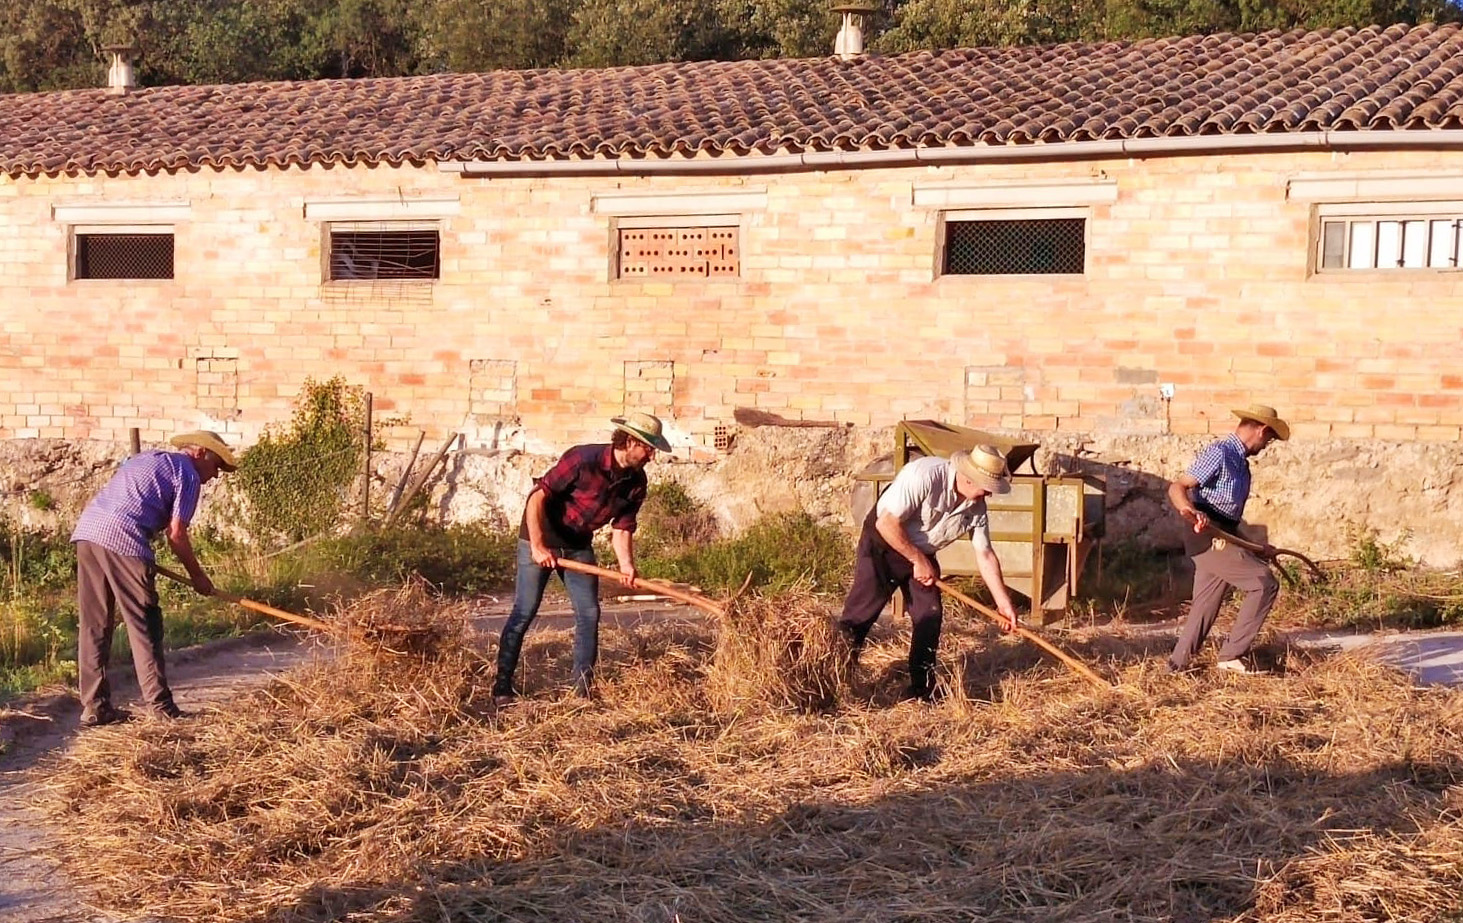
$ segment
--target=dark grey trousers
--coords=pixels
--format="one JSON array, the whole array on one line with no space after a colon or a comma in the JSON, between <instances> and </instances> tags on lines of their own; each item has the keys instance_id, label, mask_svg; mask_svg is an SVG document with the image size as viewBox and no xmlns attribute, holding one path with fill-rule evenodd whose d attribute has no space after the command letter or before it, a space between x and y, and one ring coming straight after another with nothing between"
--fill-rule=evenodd
<instances>
[{"instance_id":1,"label":"dark grey trousers","mask_svg":"<svg viewBox=\"0 0 1463 923\"><path fill-rule=\"evenodd\" d=\"M1233 587L1244 593L1245 597L1228 638L1218 654L1220 661L1236 659L1248 652L1278 596L1279 581L1264 561L1252 553L1232 544L1220 550L1211 549L1193 556L1195 567L1193 598L1190 611L1170 659L1173 668L1183 669L1199 651L1213 626L1228 588Z\"/></svg>"},{"instance_id":2,"label":"dark grey trousers","mask_svg":"<svg viewBox=\"0 0 1463 923\"><path fill-rule=\"evenodd\" d=\"M143 704L154 711L174 704L165 674L163 650L163 621L155 584L155 566L141 558L119 555L91 542L79 541L75 545L77 554L79 619L78 652L79 693L83 710L94 711L111 703L107 669L113 635L118 618L126 625Z\"/></svg>"}]
</instances>

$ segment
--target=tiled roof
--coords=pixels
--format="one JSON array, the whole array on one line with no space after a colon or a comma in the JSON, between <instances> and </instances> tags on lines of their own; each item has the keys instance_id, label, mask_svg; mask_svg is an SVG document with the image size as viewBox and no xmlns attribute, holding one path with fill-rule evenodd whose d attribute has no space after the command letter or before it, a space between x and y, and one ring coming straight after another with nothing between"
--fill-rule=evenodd
<instances>
[{"instance_id":1,"label":"tiled roof","mask_svg":"<svg viewBox=\"0 0 1463 923\"><path fill-rule=\"evenodd\" d=\"M146 88L115 98L101 89L0 96L0 170L10 174L178 169L197 166L255 166L334 162L356 164L765 153L1019 144L1175 136L1318 131L1383 131L1463 128L1463 33L1455 26L1423 26L1221 35L1034 47L968 49L858 58L686 63L592 70L516 71L400 78Z\"/></svg>"}]
</instances>

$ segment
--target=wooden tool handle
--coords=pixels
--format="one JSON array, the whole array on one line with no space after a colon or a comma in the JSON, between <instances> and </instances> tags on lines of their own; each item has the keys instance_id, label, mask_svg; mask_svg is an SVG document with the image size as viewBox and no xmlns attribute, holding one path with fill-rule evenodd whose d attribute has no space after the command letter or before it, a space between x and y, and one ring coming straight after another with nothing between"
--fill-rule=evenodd
<instances>
[{"instance_id":1,"label":"wooden tool handle","mask_svg":"<svg viewBox=\"0 0 1463 923\"><path fill-rule=\"evenodd\" d=\"M1106 689L1113 685L1079 661L1052 645L1038 634L1018 625L1014 631L1023 638L1037 645L1096 686ZM944 592L1000 625L1004 627L1007 623L1004 616L951 586L942 580L936 580L936 586Z\"/></svg>"},{"instance_id":2,"label":"wooden tool handle","mask_svg":"<svg viewBox=\"0 0 1463 923\"><path fill-rule=\"evenodd\" d=\"M1205 526L1205 532L1258 555L1266 548L1263 544L1251 541L1232 534L1216 526L1212 522ZM1274 557L1285 556L1294 557L1305 564L1316 580L1323 580L1325 575L1318 565L1304 554L1293 550L1282 548L1274 548L1273 553Z\"/></svg>"},{"instance_id":3,"label":"wooden tool handle","mask_svg":"<svg viewBox=\"0 0 1463 923\"><path fill-rule=\"evenodd\" d=\"M643 588L660 595L697 607L714 615L726 616L723 607L704 596L686 592L659 582L643 578L637 578L637 587ZM558 565L565 569L623 582L624 576L621 572L607 569L566 558L561 557L557 559Z\"/></svg>"},{"instance_id":4,"label":"wooden tool handle","mask_svg":"<svg viewBox=\"0 0 1463 923\"><path fill-rule=\"evenodd\" d=\"M248 609L279 619L334 634L337 629L326 622L278 609L263 603L233 595L216 589L214 596ZM189 577L158 565L157 573L177 582L191 587L194 583Z\"/></svg>"}]
</instances>

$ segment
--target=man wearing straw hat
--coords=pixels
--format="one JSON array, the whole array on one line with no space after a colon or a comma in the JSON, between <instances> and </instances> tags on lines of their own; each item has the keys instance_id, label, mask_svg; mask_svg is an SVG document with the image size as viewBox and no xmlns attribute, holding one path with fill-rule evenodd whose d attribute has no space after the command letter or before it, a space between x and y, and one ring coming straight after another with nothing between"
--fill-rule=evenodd
<instances>
[{"instance_id":1,"label":"man wearing straw hat","mask_svg":"<svg viewBox=\"0 0 1463 923\"><path fill-rule=\"evenodd\" d=\"M1266 562L1272 550L1268 543L1258 555L1205 531L1211 524L1232 535L1238 534L1251 487L1249 458L1262 452L1274 439L1288 440L1290 428L1273 407L1255 404L1231 412L1239 419L1234 432L1203 449L1190 467L1167 488L1170 502L1191 527L1185 538L1185 551L1194 561L1195 571L1191 608L1167 665L1174 672L1186 670L1213 626L1229 586L1246 594L1233 628L1218 655L1217 668L1236 673L1255 672L1241 659L1249 650L1277 598L1280 584Z\"/></svg>"},{"instance_id":2,"label":"man wearing straw hat","mask_svg":"<svg viewBox=\"0 0 1463 923\"><path fill-rule=\"evenodd\" d=\"M1017 617L1004 583L1000 562L991 547L985 497L1010 491L1010 477L1004 455L994 446L978 445L968 452L957 451L948 458L924 457L905 464L864 522L857 549L854 577L837 627L850 645L851 662L855 663L869 631L897 588L902 593L914 629L909 654L910 685L906 697L928 701L934 693L934 670L943 612L941 592L936 585L940 572L936 551L969 533L976 552L978 568L1009 630L1017 628Z\"/></svg>"},{"instance_id":3,"label":"man wearing straw hat","mask_svg":"<svg viewBox=\"0 0 1463 923\"><path fill-rule=\"evenodd\" d=\"M79 605L78 660L81 725L91 727L127 719L127 713L112 706L107 668L117 616L126 625L144 709L155 718L177 718L185 715L174 702L164 671L163 622L156 589L156 566L152 543L160 532L189 574L196 592L212 596L215 587L199 565L188 534L203 486L222 473L234 471L238 465L233 452L215 432L197 431L176 435L170 442L182 451L144 451L128 459L84 509L70 538L76 549Z\"/></svg>"},{"instance_id":4,"label":"man wearing straw hat","mask_svg":"<svg viewBox=\"0 0 1463 923\"><path fill-rule=\"evenodd\" d=\"M658 417L643 413L631 413L610 420L614 428L610 444L586 444L570 448L548 472L538 479L528 497L519 530L514 606L501 633L493 695L500 706L510 704L516 696L513 681L525 633L536 615L550 576L557 572L568 593L575 615L572 679L576 693L587 696L591 692L598 647L599 604L598 577L560 567L559 558L595 565L592 534L605 524L611 525L611 542L625 585L635 587L634 536L637 515L649 487L644 469L658 451L671 452Z\"/></svg>"}]
</instances>

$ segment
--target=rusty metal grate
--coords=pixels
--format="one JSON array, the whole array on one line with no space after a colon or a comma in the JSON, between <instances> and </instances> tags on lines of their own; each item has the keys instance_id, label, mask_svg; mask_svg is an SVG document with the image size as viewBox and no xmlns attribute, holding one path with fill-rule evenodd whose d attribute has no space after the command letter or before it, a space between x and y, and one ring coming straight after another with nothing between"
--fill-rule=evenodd
<instances>
[{"instance_id":1,"label":"rusty metal grate","mask_svg":"<svg viewBox=\"0 0 1463 923\"><path fill-rule=\"evenodd\" d=\"M739 228L732 226L620 228L618 232L618 259L617 277L623 279L693 278L735 278L740 274L739 253Z\"/></svg>"},{"instance_id":2,"label":"rusty metal grate","mask_svg":"<svg viewBox=\"0 0 1463 923\"><path fill-rule=\"evenodd\" d=\"M1053 219L1021 219L946 221L943 274L971 275L1082 274L1085 267L1085 218L1057 218Z\"/></svg>"},{"instance_id":3,"label":"rusty metal grate","mask_svg":"<svg viewBox=\"0 0 1463 923\"><path fill-rule=\"evenodd\" d=\"M440 278L440 233L435 230L332 231L330 236L329 281L431 280Z\"/></svg>"},{"instance_id":4,"label":"rusty metal grate","mask_svg":"<svg viewBox=\"0 0 1463 923\"><path fill-rule=\"evenodd\" d=\"M77 233L76 238L75 279L174 279L174 238L173 234L133 233Z\"/></svg>"}]
</instances>

